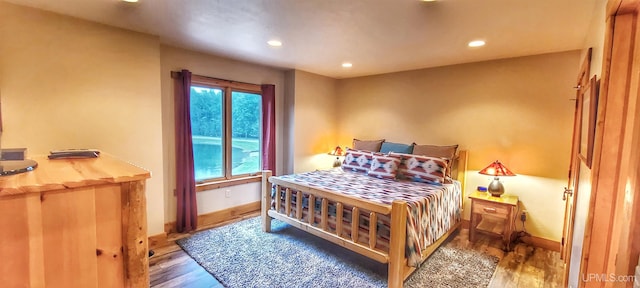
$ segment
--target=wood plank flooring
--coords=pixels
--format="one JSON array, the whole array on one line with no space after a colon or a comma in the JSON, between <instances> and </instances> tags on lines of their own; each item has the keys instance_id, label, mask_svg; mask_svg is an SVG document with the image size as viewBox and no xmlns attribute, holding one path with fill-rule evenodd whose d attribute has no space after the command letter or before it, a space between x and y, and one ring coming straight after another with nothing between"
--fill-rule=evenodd
<instances>
[{"instance_id":1,"label":"wood plank flooring","mask_svg":"<svg viewBox=\"0 0 640 288\"><path fill-rule=\"evenodd\" d=\"M153 250L156 254L150 258L149 264L150 266L150 287L190 287L194 288L215 287L223 287L216 279L197 263L174 242L170 245Z\"/></svg>"},{"instance_id":2,"label":"wood plank flooring","mask_svg":"<svg viewBox=\"0 0 640 288\"><path fill-rule=\"evenodd\" d=\"M541 287L548 288L562 287L562 279L563 265L558 252L548 250L541 248L535 248L533 253L520 261L518 255L512 251L507 253L502 250L502 245L500 239L480 234L476 242L472 243L468 241L468 229L462 229L456 234L444 245L456 247L466 247L492 255L497 256L500 260L490 284L489 287L501 288L502 287L521 287L532 288Z\"/></svg>"},{"instance_id":3,"label":"wood plank flooring","mask_svg":"<svg viewBox=\"0 0 640 288\"><path fill-rule=\"evenodd\" d=\"M443 245L465 247L497 256L500 261L489 287L501 288L506 287L525 287L529 288L542 287L546 288L561 287L562 277L562 262L559 257L559 253L535 247L534 253L519 264L517 255L513 252L506 253L502 251L502 245L499 239L481 235L475 243L468 242L468 229L462 229L456 233ZM212 287L223 287L218 281L199 265L178 246L174 242L161 248L154 249L155 255L150 258L150 271L151 287L174 287L189 288Z\"/></svg>"}]
</instances>

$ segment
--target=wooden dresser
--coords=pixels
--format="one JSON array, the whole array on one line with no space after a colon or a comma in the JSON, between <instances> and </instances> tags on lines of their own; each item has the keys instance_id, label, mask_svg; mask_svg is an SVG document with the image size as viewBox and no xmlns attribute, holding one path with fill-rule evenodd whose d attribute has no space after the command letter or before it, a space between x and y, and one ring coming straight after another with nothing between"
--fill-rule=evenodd
<instances>
[{"instance_id":1,"label":"wooden dresser","mask_svg":"<svg viewBox=\"0 0 640 288\"><path fill-rule=\"evenodd\" d=\"M145 181L151 176L148 171L103 154L99 158L81 159L50 160L45 157L33 157L39 163L35 171L0 177L0 287L149 287Z\"/></svg>"}]
</instances>

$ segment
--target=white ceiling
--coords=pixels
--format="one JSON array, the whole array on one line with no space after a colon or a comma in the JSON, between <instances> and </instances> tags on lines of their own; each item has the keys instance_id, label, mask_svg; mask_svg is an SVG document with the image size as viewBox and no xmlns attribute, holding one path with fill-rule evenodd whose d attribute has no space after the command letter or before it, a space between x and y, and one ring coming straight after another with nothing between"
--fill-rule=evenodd
<instances>
[{"instance_id":1,"label":"white ceiling","mask_svg":"<svg viewBox=\"0 0 640 288\"><path fill-rule=\"evenodd\" d=\"M159 36L163 43L222 56L282 68L293 68L337 78L344 78L486 60L582 49L596 2L606 0L442 0L435 2L424 2L417 0L142 0L138 3L128 3L115 0L4 0L12 3L38 8ZM466 43L475 39L485 39L488 45L480 48L468 48ZM283 47L270 47L265 42L275 38L283 42ZM341 63L346 61L354 63L352 68L342 68Z\"/></svg>"}]
</instances>

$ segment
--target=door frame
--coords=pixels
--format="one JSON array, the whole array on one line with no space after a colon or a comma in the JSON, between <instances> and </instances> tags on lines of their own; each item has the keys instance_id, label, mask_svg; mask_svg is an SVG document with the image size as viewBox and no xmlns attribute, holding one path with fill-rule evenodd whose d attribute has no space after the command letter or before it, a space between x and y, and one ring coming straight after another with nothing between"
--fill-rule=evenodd
<instances>
[{"instance_id":1,"label":"door frame","mask_svg":"<svg viewBox=\"0 0 640 288\"><path fill-rule=\"evenodd\" d=\"M614 283L602 281L585 281L589 275L633 275L632 269L638 264L640 233L640 219L633 215L640 215L640 196L637 192L640 187L640 177L637 170L640 166L640 154L632 146L640 144L640 87L640 24L638 15L640 10L640 0L609 0L607 4L607 14L600 94L592 170L592 193L584 240L580 287L607 287L620 285L629 286L633 283Z\"/></svg>"}]
</instances>

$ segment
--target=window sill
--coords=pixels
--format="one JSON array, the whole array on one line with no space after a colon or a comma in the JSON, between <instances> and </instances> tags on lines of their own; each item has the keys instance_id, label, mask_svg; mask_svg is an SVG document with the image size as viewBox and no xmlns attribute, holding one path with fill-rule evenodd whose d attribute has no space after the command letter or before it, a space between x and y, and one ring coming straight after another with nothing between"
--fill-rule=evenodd
<instances>
[{"instance_id":1,"label":"window sill","mask_svg":"<svg viewBox=\"0 0 640 288\"><path fill-rule=\"evenodd\" d=\"M250 176L239 178L232 179L228 180L224 180L212 182L202 183L196 185L196 192L200 192L212 190L227 187L239 185L248 183L259 182L263 179L261 175L257 175L255 176Z\"/></svg>"}]
</instances>

